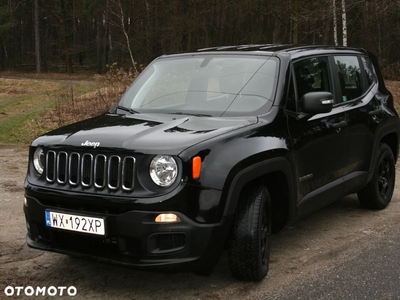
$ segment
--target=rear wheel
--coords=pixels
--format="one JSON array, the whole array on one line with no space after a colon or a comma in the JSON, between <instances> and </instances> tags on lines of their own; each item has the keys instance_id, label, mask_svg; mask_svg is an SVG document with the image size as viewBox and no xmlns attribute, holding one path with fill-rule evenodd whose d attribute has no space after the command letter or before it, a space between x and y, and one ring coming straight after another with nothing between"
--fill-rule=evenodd
<instances>
[{"instance_id":1,"label":"rear wheel","mask_svg":"<svg viewBox=\"0 0 400 300\"><path fill-rule=\"evenodd\" d=\"M267 188L260 184L253 184L244 189L241 194L236 213L231 230L229 244L229 260L231 272L236 279L251 281L260 281L268 274L271 238L271 212L270 195Z\"/></svg>"},{"instance_id":2,"label":"rear wheel","mask_svg":"<svg viewBox=\"0 0 400 300\"><path fill-rule=\"evenodd\" d=\"M365 207L373 209L382 209L386 207L390 202L394 191L395 181L395 162L392 151L389 146L385 144L381 144L378 150L373 173L373 176L370 182L362 190L358 192L358 197L361 204Z\"/></svg>"}]
</instances>

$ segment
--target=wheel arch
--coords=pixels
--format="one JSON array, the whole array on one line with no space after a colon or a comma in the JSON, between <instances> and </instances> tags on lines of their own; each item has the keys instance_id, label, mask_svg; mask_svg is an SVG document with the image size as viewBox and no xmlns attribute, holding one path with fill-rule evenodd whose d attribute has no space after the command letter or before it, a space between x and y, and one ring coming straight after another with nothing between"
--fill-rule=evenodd
<instances>
[{"instance_id":1,"label":"wheel arch","mask_svg":"<svg viewBox=\"0 0 400 300\"><path fill-rule=\"evenodd\" d=\"M375 163L377 156L377 152L379 148L382 143L387 144L390 148L394 156L395 162L397 162L399 153L399 131L400 133L399 123L396 121L395 125L390 123L382 127L377 133L377 137L374 142L372 154L370 161L368 172L368 176L366 181L366 185L372 179Z\"/></svg>"},{"instance_id":2,"label":"wheel arch","mask_svg":"<svg viewBox=\"0 0 400 300\"><path fill-rule=\"evenodd\" d=\"M295 218L294 191L294 184L291 166L288 160L282 157L268 159L265 161L259 162L249 166L237 173L231 182L227 197L227 202L225 208L224 215L233 215L237 208L240 198L241 193L245 187L257 181L267 187L271 197L272 215L272 231L275 232L281 229Z\"/></svg>"},{"instance_id":3,"label":"wheel arch","mask_svg":"<svg viewBox=\"0 0 400 300\"><path fill-rule=\"evenodd\" d=\"M394 158L397 163L399 146L398 135L394 132L392 132L387 134L380 139L380 144L384 143L388 145L392 151Z\"/></svg>"}]
</instances>

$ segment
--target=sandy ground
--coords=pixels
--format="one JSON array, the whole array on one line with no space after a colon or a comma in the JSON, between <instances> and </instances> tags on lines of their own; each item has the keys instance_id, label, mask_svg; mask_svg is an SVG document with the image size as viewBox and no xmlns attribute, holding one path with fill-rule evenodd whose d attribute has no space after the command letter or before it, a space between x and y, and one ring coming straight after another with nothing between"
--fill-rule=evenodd
<instances>
[{"instance_id":1,"label":"sandy ground","mask_svg":"<svg viewBox=\"0 0 400 300\"><path fill-rule=\"evenodd\" d=\"M350 260L357 256L364 247L373 241L377 241L399 223L400 213L400 195L398 182L393 200L389 207L382 211L373 211L362 209L354 195L346 197L330 206L298 222L289 228L273 236L270 271L268 277L260 283L245 283L234 280L230 275L227 260L227 254L223 255L211 277L203 277L188 273L170 274L143 272L112 265L72 258L67 256L30 249L26 246L25 239L26 230L23 212L23 184L27 163L27 148L19 146L0 146L0 299L11 299L5 295L4 290L7 286L48 286L75 286L78 292L74 299L249 299L259 298L278 299L298 279L305 276L314 277L317 271L329 270L335 262ZM396 180L400 179L399 173Z\"/></svg>"}]
</instances>

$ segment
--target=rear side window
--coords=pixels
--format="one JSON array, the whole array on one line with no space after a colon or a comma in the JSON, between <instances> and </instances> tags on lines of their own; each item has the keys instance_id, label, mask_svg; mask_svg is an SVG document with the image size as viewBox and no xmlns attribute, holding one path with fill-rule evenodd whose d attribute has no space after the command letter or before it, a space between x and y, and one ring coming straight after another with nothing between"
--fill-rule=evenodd
<instances>
[{"instance_id":1,"label":"rear side window","mask_svg":"<svg viewBox=\"0 0 400 300\"><path fill-rule=\"evenodd\" d=\"M355 99L359 97L363 94L362 81L360 66L359 61L357 56L335 56L334 58L337 68L340 87L342 94L342 101L344 102Z\"/></svg>"}]
</instances>

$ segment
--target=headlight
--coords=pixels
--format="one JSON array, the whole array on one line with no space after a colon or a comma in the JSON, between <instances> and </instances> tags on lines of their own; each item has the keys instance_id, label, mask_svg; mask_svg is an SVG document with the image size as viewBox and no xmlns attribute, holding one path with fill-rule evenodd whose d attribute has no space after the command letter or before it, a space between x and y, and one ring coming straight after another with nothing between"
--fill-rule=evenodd
<instances>
[{"instance_id":1,"label":"headlight","mask_svg":"<svg viewBox=\"0 0 400 300\"><path fill-rule=\"evenodd\" d=\"M39 174L41 174L43 173L44 165L45 158L43 149L40 147L38 147L35 151L33 157L33 164L36 170Z\"/></svg>"},{"instance_id":2,"label":"headlight","mask_svg":"<svg viewBox=\"0 0 400 300\"><path fill-rule=\"evenodd\" d=\"M161 155L156 155L152 160L150 164L149 172L152 179L158 186L167 187L172 185L175 181L177 176L178 170L177 164L173 157L169 156Z\"/></svg>"}]
</instances>

